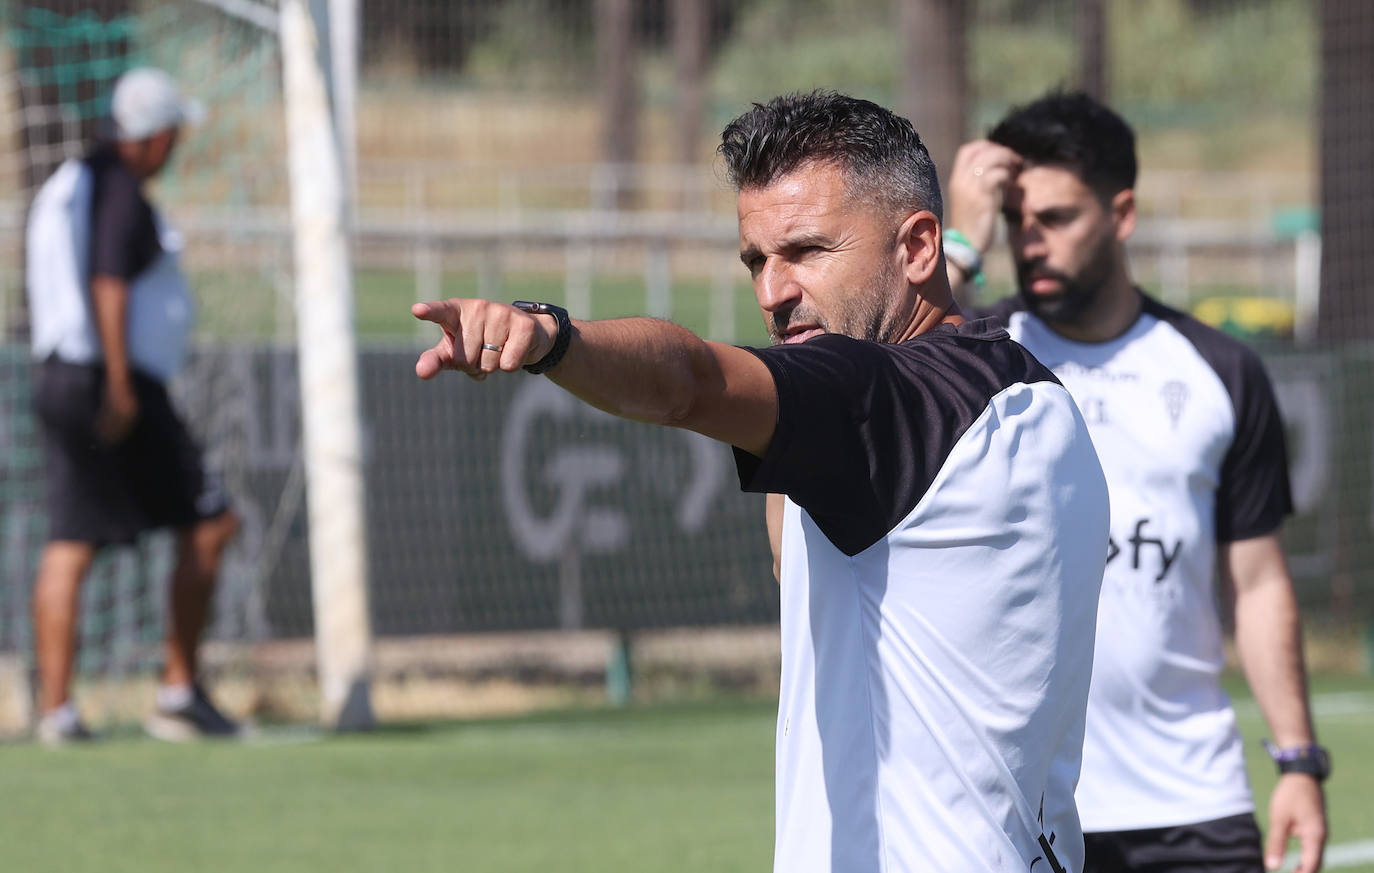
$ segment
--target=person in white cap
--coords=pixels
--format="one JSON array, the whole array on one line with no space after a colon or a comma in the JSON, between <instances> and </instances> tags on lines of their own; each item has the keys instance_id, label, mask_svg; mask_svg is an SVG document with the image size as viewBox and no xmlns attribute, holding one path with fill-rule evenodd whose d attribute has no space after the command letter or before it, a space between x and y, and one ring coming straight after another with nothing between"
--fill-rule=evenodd
<instances>
[{"instance_id":1,"label":"person in white cap","mask_svg":"<svg viewBox=\"0 0 1374 873\"><path fill-rule=\"evenodd\" d=\"M40 716L36 736L48 746L91 739L70 698L81 585L101 547L133 542L144 531L167 527L176 529L177 555L171 581L163 673L155 711L145 726L156 737L169 740L235 735L240 727L216 708L198 682L197 653L223 551L239 525L221 483L204 468L201 452L170 403L166 386L182 362L192 322L193 300L179 266L180 240L145 196L144 183L167 167L183 125L197 123L205 113L201 104L184 96L171 76L160 70L142 67L122 74L112 92L109 135L86 158L63 163L41 188L31 208L27 230L27 288L36 379L34 401L45 459L49 533L41 555L33 599Z\"/></svg>"}]
</instances>

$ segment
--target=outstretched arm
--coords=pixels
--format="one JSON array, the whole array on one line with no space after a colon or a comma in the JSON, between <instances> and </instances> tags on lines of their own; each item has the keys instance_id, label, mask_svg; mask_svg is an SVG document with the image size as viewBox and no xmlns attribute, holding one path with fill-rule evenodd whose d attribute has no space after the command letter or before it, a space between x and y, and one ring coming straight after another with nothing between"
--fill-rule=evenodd
<instances>
[{"instance_id":1,"label":"outstretched arm","mask_svg":"<svg viewBox=\"0 0 1374 873\"><path fill-rule=\"evenodd\" d=\"M562 362L546 373L556 384L595 407L627 419L690 429L762 457L772 437L778 410L777 392L769 369L753 354L737 347L706 341L677 325L649 318L629 318L601 321L573 321L571 341ZM544 357L553 346L557 326L552 315L534 315L505 304L471 298L414 304L412 312L415 317L438 324L444 332L439 342L421 355L416 365L417 376L429 380L447 368L480 380L497 371L513 372Z\"/></svg>"},{"instance_id":2,"label":"outstretched arm","mask_svg":"<svg viewBox=\"0 0 1374 873\"><path fill-rule=\"evenodd\" d=\"M1276 744L1281 747L1303 746L1315 742L1309 709L1298 609L1278 532L1223 545L1220 556L1222 573L1234 594L1236 639L1241 665ZM1320 867L1327 829L1322 788L1311 775L1292 773L1280 776L1270 800L1269 832L1265 850L1266 866L1276 870L1291 836L1300 841L1301 859L1296 873L1315 873Z\"/></svg>"}]
</instances>

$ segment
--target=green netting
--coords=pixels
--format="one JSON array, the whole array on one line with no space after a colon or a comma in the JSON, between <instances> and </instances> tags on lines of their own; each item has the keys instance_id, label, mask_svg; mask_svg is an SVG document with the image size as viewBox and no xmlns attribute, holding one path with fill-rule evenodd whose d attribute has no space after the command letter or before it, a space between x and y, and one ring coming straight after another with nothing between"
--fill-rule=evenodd
<instances>
[{"instance_id":1,"label":"green netting","mask_svg":"<svg viewBox=\"0 0 1374 873\"><path fill-rule=\"evenodd\" d=\"M140 21L131 15L104 22L91 12L65 16L52 11L20 4L15 8L3 3L0 12L10 23L4 36L18 56L18 66L31 76L33 86L54 88L57 100L70 112L82 119L102 117L108 108L108 90L92 92L89 84L111 82L130 65L131 53L124 48L125 43L136 41Z\"/></svg>"},{"instance_id":2,"label":"green netting","mask_svg":"<svg viewBox=\"0 0 1374 873\"><path fill-rule=\"evenodd\" d=\"M46 143L68 155L88 145L93 128L108 115L110 90L120 74L133 67L149 65L166 69L180 81L185 91L205 102L211 111L204 125L188 136L162 186L173 200L212 202L221 207L280 201L280 175L266 183L259 170L264 163L279 165L283 147L277 39L254 23L235 19L199 3L153 3L130 14L103 19L89 10L66 15L22 4L0 2L0 18L7 22L2 39L12 52L18 87L28 99L18 121L21 129L52 122L51 117L32 112L32 100L41 101L38 110L58 116L64 126L62 142Z\"/></svg>"}]
</instances>

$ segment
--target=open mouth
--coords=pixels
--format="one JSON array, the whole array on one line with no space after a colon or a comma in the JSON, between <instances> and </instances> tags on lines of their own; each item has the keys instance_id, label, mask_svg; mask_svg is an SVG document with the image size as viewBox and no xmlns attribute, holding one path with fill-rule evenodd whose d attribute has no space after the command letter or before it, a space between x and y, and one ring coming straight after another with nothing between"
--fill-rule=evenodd
<instances>
[{"instance_id":1,"label":"open mouth","mask_svg":"<svg viewBox=\"0 0 1374 873\"><path fill-rule=\"evenodd\" d=\"M783 338L783 343L787 344L802 343L818 335L822 335L825 331L817 326L810 328L802 328L788 332Z\"/></svg>"}]
</instances>

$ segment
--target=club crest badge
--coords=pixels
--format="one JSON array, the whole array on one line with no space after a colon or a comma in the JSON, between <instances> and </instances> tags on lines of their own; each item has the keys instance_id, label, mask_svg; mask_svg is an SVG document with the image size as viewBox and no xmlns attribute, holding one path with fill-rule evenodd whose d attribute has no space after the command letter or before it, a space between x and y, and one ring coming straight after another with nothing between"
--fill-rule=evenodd
<instances>
[{"instance_id":1,"label":"club crest badge","mask_svg":"<svg viewBox=\"0 0 1374 873\"><path fill-rule=\"evenodd\" d=\"M1161 394L1173 428L1177 429L1189 395L1188 387L1185 383L1177 380L1172 380L1165 383L1161 390Z\"/></svg>"}]
</instances>

